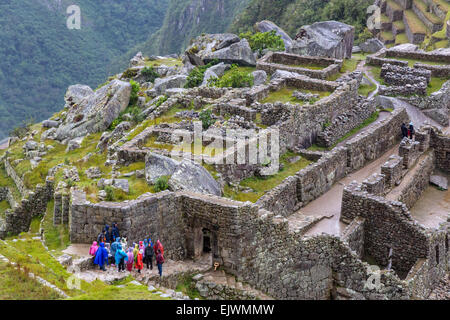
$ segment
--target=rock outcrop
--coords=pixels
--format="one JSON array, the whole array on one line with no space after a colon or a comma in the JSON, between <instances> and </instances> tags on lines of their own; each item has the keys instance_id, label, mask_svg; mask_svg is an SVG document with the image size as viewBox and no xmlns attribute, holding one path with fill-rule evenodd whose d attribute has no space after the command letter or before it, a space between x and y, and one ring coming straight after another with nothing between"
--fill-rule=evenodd
<instances>
[{"instance_id":1,"label":"rock outcrop","mask_svg":"<svg viewBox=\"0 0 450 320\"><path fill-rule=\"evenodd\" d=\"M337 21L326 21L324 22L319 22L309 25L300 28L297 35L294 40L291 47L288 52L296 54L314 56L321 56L339 59L351 58L353 46L355 29L354 27Z\"/></svg>"},{"instance_id":2,"label":"rock outcrop","mask_svg":"<svg viewBox=\"0 0 450 320\"><path fill-rule=\"evenodd\" d=\"M274 30L278 36L279 35L281 37L284 43L286 51L290 49L292 45L293 40L292 39L286 32L271 21L267 20L263 20L263 21L256 23L254 27L256 31L261 32L268 32Z\"/></svg>"},{"instance_id":3,"label":"rock outcrop","mask_svg":"<svg viewBox=\"0 0 450 320\"><path fill-rule=\"evenodd\" d=\"M195 38L191 46L185 51L189 61L192 65L202 65L216 59L220 62L223 62L227 64L238 64L244 66L256 66L256 60L247 40L245 39L240 39L237 35L231 34L207 34Z\"/></svg>"},{"instance_id":4,"label":"rock outcrop","mask_svg":"<svg viewBox=\"0 0 450 320\"><path fill-rule=\"evenodd\" d=\"M67 92L66 97L66 107L68 110L66 117L56 132L56 140L65 141L93 133L105 131L111 124L128 105L130 100L131 88L130 83L118 80L114 80L94 93L89 87L83 86L71 86Z\"/></svg>"}]
</instances>

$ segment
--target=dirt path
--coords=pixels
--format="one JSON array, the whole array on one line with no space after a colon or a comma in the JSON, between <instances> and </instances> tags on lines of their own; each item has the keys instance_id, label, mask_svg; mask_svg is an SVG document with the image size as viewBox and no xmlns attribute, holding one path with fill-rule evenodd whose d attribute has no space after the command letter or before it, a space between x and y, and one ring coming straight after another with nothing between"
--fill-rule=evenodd
<instances>
[{"instance_id":1,"label":"dirt path","mask_svg":"<svg viewBox=\"0 0 450 320\"><path fill-rule=\"evenodd\" d=\"M378 159L365 166L365 167L353 173L342 179L337 183L327 192L317 199L311 202L307 205L288 218L290 222L295 223L295 220L300 220L305 218L301 216L315 216L319 218L321 216L329 216L330 218L323 219L317 223L305 233L305 236L317 235L323 233L335 235L339 236L346 226L344 223L340 222L340 216L343 190L345 185L347 185L353 181L361 182L374 173L381 173L381 165L385 163L391 155L398 154L398 145L395 145Z\"/></svg>"}]
</instances>

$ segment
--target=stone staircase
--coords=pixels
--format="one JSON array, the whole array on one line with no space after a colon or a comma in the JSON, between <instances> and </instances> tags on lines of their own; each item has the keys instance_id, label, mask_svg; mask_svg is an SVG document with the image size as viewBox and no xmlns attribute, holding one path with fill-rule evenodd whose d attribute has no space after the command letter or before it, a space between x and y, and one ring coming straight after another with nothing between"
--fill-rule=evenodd
<instances>
[{"instance_id":1,"label":"stone staircase","mask_svg":"<svg viewBox=\"0 0 450 320\"><path fill-rule=\"evenodd\" d=\"M449 40L444 36L435 34L442 30L449 18L450 6L450 0L379 0L381 11L381 32L376 36L387 45L391 44L396 45L406 43L422 44L427 39L431 39L431 43L440 46L448 46Z\"/></svg>"},{"instance_id":2,"label":"stone staircase","mask_svg":"<svg viewBox=\"0 0 450 320\"><path fill-rule=\"evenodd\" d=\"M236 280L235 276L226 273L222 270L213 271L212 270L204 274L199 274L192 279L196 282L196 287L199 291L201 296L208 299L219 300L274 300L262 292L253 288L249 285Z\"/></svg>"}]
</instances>

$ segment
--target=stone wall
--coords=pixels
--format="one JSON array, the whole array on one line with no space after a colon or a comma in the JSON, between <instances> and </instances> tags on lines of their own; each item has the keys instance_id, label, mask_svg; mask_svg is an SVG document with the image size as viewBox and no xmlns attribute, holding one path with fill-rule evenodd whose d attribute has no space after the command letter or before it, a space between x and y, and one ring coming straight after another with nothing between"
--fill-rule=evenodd
<instances>
[{"instance_id":1,"label":"stone wall","mask_svg":"<svg viewBox=\"0 0 450 320\"><path fill-rule=\"evenodd\" d=\"M429 151L420 159L416 165L416 169L414 173L408 180L406 184L402 185L401 192L396 200L403 202L407 208L412 208L417 201L421 196L425 190L429 185L430 177L434 169L434 152Z\"/></svg>"},{"instance_id":2,"label":"stone wall","mask_svg":"<svg viewBox=\"0 0 450 320\"><path fill-rule=\"evenodd\" d=\"M8 174L8 176L12 178L16 185L22 196L26 196L26 195L28 191L24 184L22 180L11 165L8 159L6 157L4 161L6 173Z\"/></svg>"},{"instance_id":3,"label":"stone wall","mask_svg":"<svg viewBox=\"0 0 450 320\"><path fill-rule=\"evenodd\" d=\"M270 52L257 62L257 70L263 70L269 74L273 74L277 70L283 70L305 75L312 78L322 79L324 80L333 75L338 74L344 61L334 59L319 57L303 56L289 53L279 52ZM309 64L322 66L325 68L318 70L310 69L306 66Z\"/></svg>"},{"instance_id":4,"label":"stone wall","mask_svg":"<svg viewBox=\"0 0 450 320\"><path fill-rule=\"evenodd\" d=\"M428 85L431 80L431 71L426 69L412 68L408 67L404 67L393 65L387 63L382 66L381 70L380 77L384 79L387 84L400 86L408 84L414 84L419 81L425 81Z\"/></svg>"},{"instance_id":5,"label":"stone wall","mask_svg":"<svg viewBox=\"0 0 450 320\"><path fill-rule=\"evenodd\" d=\"M361 218L362 217L358 217L354 219L351 222L344 231L342 235L342 240L347 243L352 250L356 252L358 257L362 258L364 254L364 225L365 219Z\"/></svg>"},{"instance_id":6,"label":"stone wall","mask_svg":"<svg viewBox=\"0 0 450 320\"><path fill-rule=\"evenodd\" d=\"M336 117L330 125L325 128L325 130L318 134L316 144L320 146L326 147L330 147L334 145L338 140L346 135L346 134L360 125L367 119L376 111L376 107L375 100L373 99L366 102L359 102L350 109L344 113Z\"/></svg>"},{"instance_id":7,"label":"stone wall","mask_svg":"<svg viewBox=\"0 0 450 320\"><path fill-rule=\"evenodd\" d=\"M22 232L28 232L32 218L44 214L47 208L47 204L53 197L53 190L54 186L53 179L47 178L45 185L38 184L34 192L30 192L12 209L5 212L5 228L3 236L0 233L0 237L4 237L9 234L16 235Z\"/></svg>"},{"instance_id":8,"label":"stone wall","mask_svg":"<svg viewBox=\"0 0 450 320\"><path fill-rule=\"evenodd\" d=\"M386 49L385 56L388 58L400 58L420 60L438 62L446 63L450 63L450 55L436 53L434 52L412 51L403 51L390 49Z\"/></svg>"},{"instance_id":9,"label":"stone wall","mask_svg":"<svg viewBox=\"0 0 450 320\"><path fill-rule=\"evenodd\" d=\"M429 246L427 235L425 229L414 222L405 205L400 202L391 202L381 197L370 194L361 190L361 186L357 184L352 183L344 189L342 205L341 217L347 220L351 220L357 217L361 217L365 219L364 234L365 239L364 242L365 253L369 255L375 259L380 266L387 266L389 253L391 247L393 251L392 260L392 267L398 272L402 273L409 272L419 258L427 258Z\"/></svg>"},{"instance_id":10,"label":"stone wall","mask_svg":"<svg viewBox=\"0 0 450 320\"><path fill-rule=\"evenodd\" d=\"M440 169L445 171L450 172L450 137L444 135L436 130L431 130L431 140L430 144L433 149L434 147L436 166Z\"/></svg>"},{"instance_id":11,"label":"stone wall","mask_svg":"<svg viewBox=\"0 0 450 320\"><path fill-rule=\"evenodd\" d=\"M346 143L346 147L348 151L347 162L348 167L352 170L356 170L362 168L369 162L378 158L397 143L401 138L401 132L400 128L402 123L409 123L409 117L405 109L401 108L402 109L395 109L390 117L380 121L374 126L362 134L356 136Z\"/></svg>"},{"instance_id":12,"label":"stone wall","mask_svg":"<svg viewBox=\"0 0 450 320\"><path fill-rule=\"evenodd\" d=\"M95 240L106 224L110 225L115 222L118 224L121 236L126 236L130 243L150 237L155 241L159 238L166 248L170 248L167 252L168 259L181 259L185 257L185 246L182 219L179 208L180 203L175 193L163 192L156 194L144 194L136 200L119 203L105 202L94 204L86 201L86 196L83 192L76 190L72 190L72 204L70 208L69 221L70 240L74 243L91 243Z\"/></svg>"},{"instance_id":13,"label":"stone wall","mask_svg":"<svg viewBox=\"0 0 450 320\"><path fill-rule=\"evenodd\" d=\"M270 211L286 217L290 215L302 207L304 203L299 202L297 193L298 191L298 175L287 177L281 184L280 184L262 196L256 203L260 207Z\"/></svg>"}]
</instances>

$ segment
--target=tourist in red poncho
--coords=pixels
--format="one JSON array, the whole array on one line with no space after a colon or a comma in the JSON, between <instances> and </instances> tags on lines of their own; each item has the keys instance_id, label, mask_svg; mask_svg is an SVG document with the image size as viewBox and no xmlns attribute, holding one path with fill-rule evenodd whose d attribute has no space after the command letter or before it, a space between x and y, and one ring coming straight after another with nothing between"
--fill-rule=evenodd
<instances>
[{"instance_id":1,"label":"tourist in red poncho","mask_svg":"<svg viewBox=\"0 0 450 320\"><path fill-rule=\"evenodd\" d=\"M136 264L135 262L135 267L138 271L138 273L141 273L141 271L143 268L143 251L141 250L140 249L137 255Z\"/></svg>"},{"instance_id":2,"label":"tourist in red poncho","mask_svg":"<svg viewBox=\"0 0 450 320\"><path fill-rule=\"evenodd\" d=\"M159 239L158 239L154 246L154 250L155 256L158 254L158 250L160 250L162 255L164 255L164 248Z\"/></svg>"}]
</instances>

